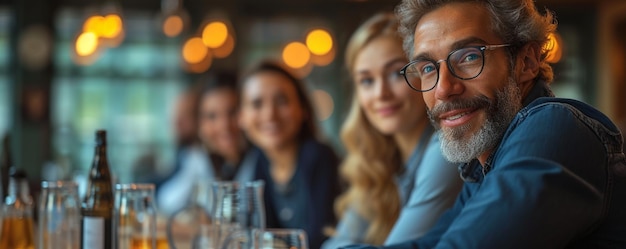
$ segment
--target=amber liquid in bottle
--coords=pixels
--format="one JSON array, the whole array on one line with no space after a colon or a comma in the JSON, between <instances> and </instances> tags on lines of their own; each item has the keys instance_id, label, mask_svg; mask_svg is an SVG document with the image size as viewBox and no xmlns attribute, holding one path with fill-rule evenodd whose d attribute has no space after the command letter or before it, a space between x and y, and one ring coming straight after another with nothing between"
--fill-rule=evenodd
<instances>
[{"instance_id":1,"label":"amber liquid in bottle","mask_svg":"<svg viewBox=\"0 0 626 249\"><path fill-rule=\"evenodd\" d=\"M112 225L114 205L113 185L107 155L106 131L99 129L96 133L96 144L95 153L92 166L89 175L87 189L82 204L81 213L82 217L81 234L81 248L86 249L109 249L113 248L113 229Z\"/></svg>"},{"instance_id":2,"label":"amber liquid in bottle","mask_svg":"<svg viewBox=\"0 0 626 249\"><path fill-rule=\"evenodd\" d=\"M2 232L0 236L0 248L23 249L34 249L33 206L33 202L28 190L28 185L25 172L18 170L11 173L9 188L9 194L6 199L5 206L3 207Z\"/></svg>"}]
</instances>

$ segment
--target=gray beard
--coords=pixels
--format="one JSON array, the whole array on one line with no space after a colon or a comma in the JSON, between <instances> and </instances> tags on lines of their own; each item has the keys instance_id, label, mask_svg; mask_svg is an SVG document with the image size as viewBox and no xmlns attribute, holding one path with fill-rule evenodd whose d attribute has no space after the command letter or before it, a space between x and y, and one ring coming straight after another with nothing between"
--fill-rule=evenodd
<instances>
[{"instance_id":1,"label":"gray beard","mask_svg":"<svg viewBox=\"0 0 626 249\"><path fill-rule=\"evenodd\" d=\"M440 135L441 147L443 155L451 162L456 163L467 163L489 150L494 149L499 143L510 123L522 106L521 99L521 92L514 79L510 76L507 84L502 90L496 91L496 100L488 100L485 96L483 101L489 102L487 107L485 124L474 134L470 134L469 138L464 138L472 127L465 125L451 129L441 129L437 123L433 122L437 128L441 130ZM430 121L434 121L432 117Z\"/></svg>"}]
</instances>

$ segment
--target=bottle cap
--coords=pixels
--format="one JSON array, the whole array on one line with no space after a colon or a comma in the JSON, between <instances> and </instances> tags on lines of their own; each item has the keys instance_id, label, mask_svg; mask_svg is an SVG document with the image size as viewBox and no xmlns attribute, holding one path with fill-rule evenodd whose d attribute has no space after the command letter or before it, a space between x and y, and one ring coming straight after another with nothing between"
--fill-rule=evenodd
<instances>
[{"instance_id":1,"label":"bottle cap","mask_svg":"<svg viewBox=\"0 0 626 249\"><path fill-rule=\"evenodd\" d=\"M11 178L22 179L26 179L27 177L27 176L26 172L22 169L18 169L14 167L11 167L10 170L10 176Z\"/></svg>"},{"instance_id":2,"label":"bottle cap","mask_svg":"<svg viewBox=\"0 0 626 249\"><path fill-rule=\"evenodd\" d=\"M106 130L97 130L96 133L96 145L106 145Z\"/></svg>"}]
</instances>

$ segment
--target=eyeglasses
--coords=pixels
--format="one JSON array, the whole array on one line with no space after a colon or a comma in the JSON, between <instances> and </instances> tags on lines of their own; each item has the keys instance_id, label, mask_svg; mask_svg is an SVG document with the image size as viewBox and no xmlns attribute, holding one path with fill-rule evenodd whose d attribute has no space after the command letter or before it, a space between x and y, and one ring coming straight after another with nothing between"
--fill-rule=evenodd
<instances>
[{"instance_id":1,"label":"eyeglasses","mask_svg":"<svg viewBox=\"0 0 626 249\"><path fill-rule=\"evenodd\" d=\"M484 56L485 50L493 50L499 48L510 46L510 44L503 44L499 45L494 45L474 46L462 48L453 51L448 54L447 59L437 61L429 59L418 59L410 62L402 68L400 72L404 77L409 86L415 91L426 92L434 89L439 80L440 63L445 61L448 68L453 76L462 80L469 80L478 77L483 70L484 66Z\"/></svg>"}]
</instances>

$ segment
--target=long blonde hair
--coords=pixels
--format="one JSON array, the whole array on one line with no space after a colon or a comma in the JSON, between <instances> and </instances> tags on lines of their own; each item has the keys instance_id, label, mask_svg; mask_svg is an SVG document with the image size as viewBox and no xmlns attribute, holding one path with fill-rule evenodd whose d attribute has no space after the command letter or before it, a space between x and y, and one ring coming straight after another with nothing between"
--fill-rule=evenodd
<instances>
[{"instance_id":1,"label":"long blonde hair","mask_svg":"<svg viewBox=\"0 0 626 249\"><path fill-rule=\"evenodd\" d=\"M370 222L365 235L366 243L381 245L390 232L400 213L401 202L394 178L403 168L400 150L391 136L382 134L367 119L361 108L353 90L352 103L349 113L341 129L341 139L347 151L347 155L341 166L340 174L349 184L348 190L340 196L335 205L335 210L339 217L349 208L355 209L357 213ZM370 18L357 29L350 39L346 51L346 65L351 74L354 67L355 59L362 49L374 39L383 36L389 36L398 38L398 47L403 43L397 32L398 23L393 13L381 13Z\"/></svg>"}]
</instances>

